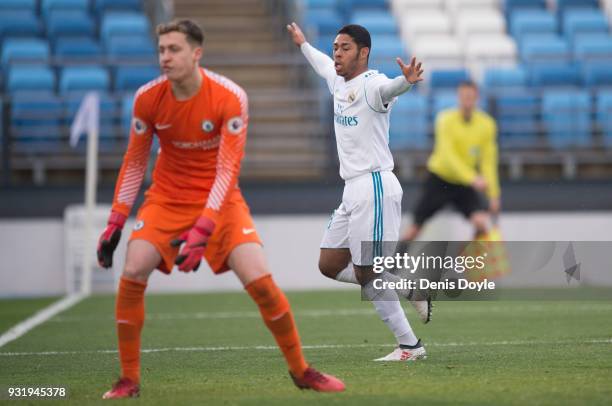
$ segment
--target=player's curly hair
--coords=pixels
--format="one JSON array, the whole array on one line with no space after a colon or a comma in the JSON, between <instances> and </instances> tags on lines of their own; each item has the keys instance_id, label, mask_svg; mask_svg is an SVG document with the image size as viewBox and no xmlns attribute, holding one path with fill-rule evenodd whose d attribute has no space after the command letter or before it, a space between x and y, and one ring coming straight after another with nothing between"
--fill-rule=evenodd
<instances>
[{"instance_id":1,"label":"player's curly hair","mask_svg":"<svg viewBox=\"0 0 612 406\"><path fill-rule=\"evenodd\" d=\"M180 32L186 35L187 40L194 45L199 46L203 46L204 35L200 26L192 20L186 19L181 20L176 20L166 23L159 24L156 28L157 37L172 32Z\"/></svg>"}]
</instances>

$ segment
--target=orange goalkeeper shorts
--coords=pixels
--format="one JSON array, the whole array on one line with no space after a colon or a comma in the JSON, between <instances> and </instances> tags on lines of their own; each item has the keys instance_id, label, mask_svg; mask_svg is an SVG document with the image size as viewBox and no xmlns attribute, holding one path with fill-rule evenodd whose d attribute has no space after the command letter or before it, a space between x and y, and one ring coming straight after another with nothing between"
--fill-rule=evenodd
<instances>
[{"instance_id":1,"label":"orange goalkeeper shorts","mask_svg":"<svg viewBox=\"0 0 612 406\"><path fill-rule=\"evenodd\" d=\"M184 232L190 229L202 213L203 208L201 204L191 204L173 201L151 194L147 194L145 201L138 212L135 225L129 240L145 240L153 244L162 257L158 269L163 272L169 274L173 268L175 259L180 248L171 246L171 241L177 238ZM242 244L252 242L261 244L261 240L256 232L250 211L239 189L235 189L224 204L214 231L208 242L203 256L214 272L219 273L229 270L227 259L234 248Z\"/></svg>"}]
</instances>

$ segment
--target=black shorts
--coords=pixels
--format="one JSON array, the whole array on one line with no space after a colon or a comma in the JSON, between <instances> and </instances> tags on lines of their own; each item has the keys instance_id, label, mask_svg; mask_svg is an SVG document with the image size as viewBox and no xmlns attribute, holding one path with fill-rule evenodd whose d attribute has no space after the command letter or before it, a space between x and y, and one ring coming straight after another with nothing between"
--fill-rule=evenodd
<instances>
[{"instance_id":1,"label":"black shorts","mask_svg":"<svg viewBox=\"0 0 612 406\"><path fill-rule=\"evenodd\" d=\"M452 205L468 219L473 212L487 210L488 205L484 196L471 187L449 183L430 172L424 184L421 196L414 210L414 223L420 226L422 225L439 210L449 203L454 204Z\"/></svg>"}]
</instances>

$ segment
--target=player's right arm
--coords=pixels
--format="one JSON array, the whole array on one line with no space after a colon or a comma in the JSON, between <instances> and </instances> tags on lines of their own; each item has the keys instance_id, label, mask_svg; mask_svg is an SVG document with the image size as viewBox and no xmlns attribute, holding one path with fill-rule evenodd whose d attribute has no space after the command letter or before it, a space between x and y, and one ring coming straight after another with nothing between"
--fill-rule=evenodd
<instances>
[{"instance_id":1,"label":"player's right arm","mask_svg":"<svg viewBox=\"0 0 612 406\"><path fill-rule=\"evenodd\" d=\"M144 93L138 92L135 97L128 145L117 180L111 213L108 220L107 226L100 237L97 250L97 256L99 265L105 268L111 267L113 254L120 239L121 232L137 196L147 168L153 134L153 126L148 114L147 101Z\"/></svg>"},{"instance_id":2,"label":"player's right arm","mask_svg":"<svg viewBox=\"0 0 612 406\"><path fill-rule=\"evenodd\" d=\"M303 33L298 25L294 22L286 26L291 36L293 41L300 49L317 74L325 79L331 93L333 93L333 88L336 77L336 73L333 60L328 56L312 46L307 42Z\"/></svg>"}]
</instances>

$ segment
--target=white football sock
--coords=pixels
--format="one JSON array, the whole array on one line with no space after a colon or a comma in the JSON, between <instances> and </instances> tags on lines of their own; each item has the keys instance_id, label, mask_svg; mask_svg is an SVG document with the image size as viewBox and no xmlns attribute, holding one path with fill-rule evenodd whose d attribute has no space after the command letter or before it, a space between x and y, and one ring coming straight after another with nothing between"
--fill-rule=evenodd
<instances>
[{"instance_id":1,"label":"white football sock","mask_svg":"<svg viewBox=\"0 0 612 406\"><path fill-rule=\"evenodd\" d=\"M337 274L335 279L341 282L356 284L360 284L356 276L354 268L351 263L349 266ZM380 274L376 277L387 281L399 283L402 279L400 277L387 271L385 271ZM400 296L404 297L408 297L409 290L400 289L396 289L396 291Z\"/></svg>"},{"instance_id":2,"label":"white football sock","mask_svg":"<svg viewBox=\"0 0 612 406\"><path fill-rule=\"evenodd\" d=\"M415 345L418 341L406 317L398 296L394 290L378 290L373 287L373 280L363 287L363 292L366 298L371 300L380 318L392 332L397 340L398 344L409 345Z\"/></svg>"},{"instance_id":3,"label":"white football sock","mask_svg":"<svg viewBox=\"0 0 612 406\"><path fill-rule=\"evenodd\" d=\"M354 264L350 264L349 266L340 272L336 275L336 280L343 282L355 284L359 284L359 283L356 277L355 272L353 265Z\"/></svg>"}]
</instances>

